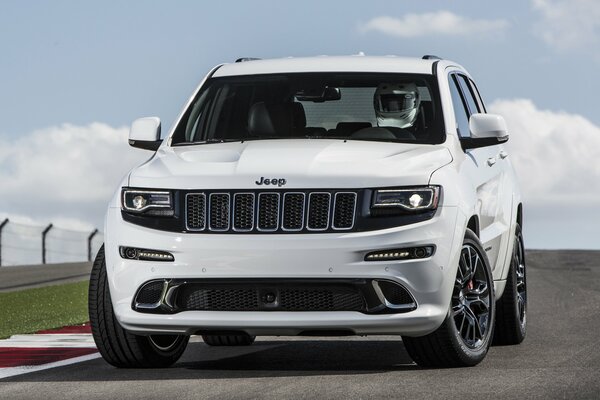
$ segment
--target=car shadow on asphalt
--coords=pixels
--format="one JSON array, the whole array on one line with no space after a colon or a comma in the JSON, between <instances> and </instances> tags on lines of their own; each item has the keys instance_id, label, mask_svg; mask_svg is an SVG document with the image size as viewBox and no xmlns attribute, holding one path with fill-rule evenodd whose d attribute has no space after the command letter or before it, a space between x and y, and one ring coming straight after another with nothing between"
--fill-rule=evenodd
<instances>
[{"instance_id":1,"label":"car shadow on asphalt","mask_svg":"<svg viewBox=\"0 0 600 400\"><path fill-rule=\"evenodd\" d=\"M190 343L181 360L170 368L162 369L116 369L100 359L79 364L22 375L7 379L2 382L20 382L123 381L185 379L238 379L258 377L286 377L319 375L370 374L395 371L420 369L412 362L400 340L301 340L259 341L250 346L236 347L210 347L201 342Z\"/></svg>"}]
</instances>

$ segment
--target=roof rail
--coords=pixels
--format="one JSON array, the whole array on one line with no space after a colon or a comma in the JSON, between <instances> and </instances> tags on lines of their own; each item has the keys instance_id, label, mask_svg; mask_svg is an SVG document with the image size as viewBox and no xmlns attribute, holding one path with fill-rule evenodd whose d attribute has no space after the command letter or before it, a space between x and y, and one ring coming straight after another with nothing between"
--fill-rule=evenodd
<instances>
[{"instance_id":1,"label":"roof rail","mask_svg":"<svg viewBox=\"0 0 600 400\"><path fill-rule=\"evenodd\" d=\"M442 58L438 56L434 55L425 55L421 58L424 60L441 60Z\"/></svg>"},{"instance_id":2,"label":"roof rail","mask_svg":"<svg viewBox=\"0 0 600 400\"><path fill-rule=\"evenodd\" d=\"M244 57L243 57L235 60L235 63L245 62L250 61L261 60L260 58Z\"/></svg>"}]
</instances>

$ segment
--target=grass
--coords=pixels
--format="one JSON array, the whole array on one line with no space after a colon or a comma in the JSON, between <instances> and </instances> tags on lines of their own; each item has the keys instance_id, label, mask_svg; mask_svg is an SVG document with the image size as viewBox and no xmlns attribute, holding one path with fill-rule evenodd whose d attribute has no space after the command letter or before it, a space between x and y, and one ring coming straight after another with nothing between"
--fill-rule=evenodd
<instances>
[{"instance_id":1,"label":"grass","mask_svg":"<svg viewBox=\"0 0 600 400\"><path fill-rule=\"evenodd\" d=\"M40 330L56 328L83 323L89 321L87 306L88 281L30 289L14 292L0 293L0 339L6 338L14 334L34 333Z\"/></svg>"}]
</instances>

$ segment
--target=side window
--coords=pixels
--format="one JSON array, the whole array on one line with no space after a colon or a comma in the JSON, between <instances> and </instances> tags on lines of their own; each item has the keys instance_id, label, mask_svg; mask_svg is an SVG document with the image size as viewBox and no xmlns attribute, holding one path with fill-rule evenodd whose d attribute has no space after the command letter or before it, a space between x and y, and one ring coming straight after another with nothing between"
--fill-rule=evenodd
<instances>
[{"instance_id":1,"label":"side window","mask_svg":"<svg viewBox=\"0 0 600 400\"><path fill-rule=\"evenodd\" d=\"M487 110L484 103L482 99L479 91L477 87L473 81L469 80L470 83L474 93L476 99L479 105L479 107L481 111L479 112L487 113Z\"/></svg>"},{"instance_id":2,"label":"side window","mask_svg":"<svg viewBox=\"0 0 600 400\"><path fill-rule=\"evenodd\" d=\"M464 97L468 105L469 111L470 111L469 115L476 113L481 112L480 108L476 101L471 88L468 81L466 77L462 75L455 75L458 79L459 84Z\"/></svg>"},{"instance_id":3,"label":"side window","mask_svg":"<svg viewBox=\"0 0 600 400\"><path fill-rule=\"evenodd\" d=\"M449 78L449 83L451 95L456 122L457 126L457 130L460 137L470 137L470 133L468 116L468 112L459 90L456 80L456 76L452 74Z\"/></svg>"}]
</instances>

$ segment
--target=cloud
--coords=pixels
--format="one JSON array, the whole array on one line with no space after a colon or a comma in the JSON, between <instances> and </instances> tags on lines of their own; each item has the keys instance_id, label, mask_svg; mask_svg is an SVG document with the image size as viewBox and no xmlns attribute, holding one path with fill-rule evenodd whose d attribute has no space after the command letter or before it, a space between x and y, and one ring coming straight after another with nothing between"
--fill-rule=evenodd
<instances>
[{"instance_id":1,"label":"cloud","mask_svg":"<svg viewBox=\"0 0 600 400\"><path fill-rule=\"evenodd\" d=\"M438 35L448 35L461 36L503 31L508 25L508 21L501 19L488 20L484 19L474 19L457 15L449 11L437 11L437 12L418 14L407 14L399 18L387 16L382 16L374 18L359 26L359 31L366 32L374 31L393 36L407 38Z\"/></svg>"},{"instance_id":2,"label":"cloud","mask_svg":"<svg viewBox=\"0 0 600 400\"><path fill-rule=\"evenodd\" d=\"M596 48L600 45L600 2L596 0L532 0L533 9L539 13L541 19L534 25L534 32L545 41L547 45L559 51L584 50L591 47Z\"/></svg>"},{"instance_id":3,"label":"cloud","mask_svg":"<svg viewBox=\"0 0 600 400\"><path fill-rule=\"evenodd\" d=\"M490 111L504 116L509 127L510 139L508 143L509 154L517 173L525 199L530 205L571 209L575 207L583 214L585 208L597 208L600 204L600 127L580 115L538 109L530 99L516 99L514 100L497 100L490 105Z\"/></svg>"},{"instance_id":4,"label":"cloud","mask_svg":"<svg viewBox=\"0 0 600 400\"><path fill-rule=\"evenodd\" d=\"M151 153L131 148L127 143L128 127L115 128L101 123L92 123L85 126L66 124L35 131L19 138L3 137L3 144L0 148L0 182L2 182L2 194L0 198L0 213L22 222L44 224L54 221L58 227L74 229L88 229L93 226L101 226L106 207L120 180L132 167L148 158Z\"/></svg>"}]
</instances>

